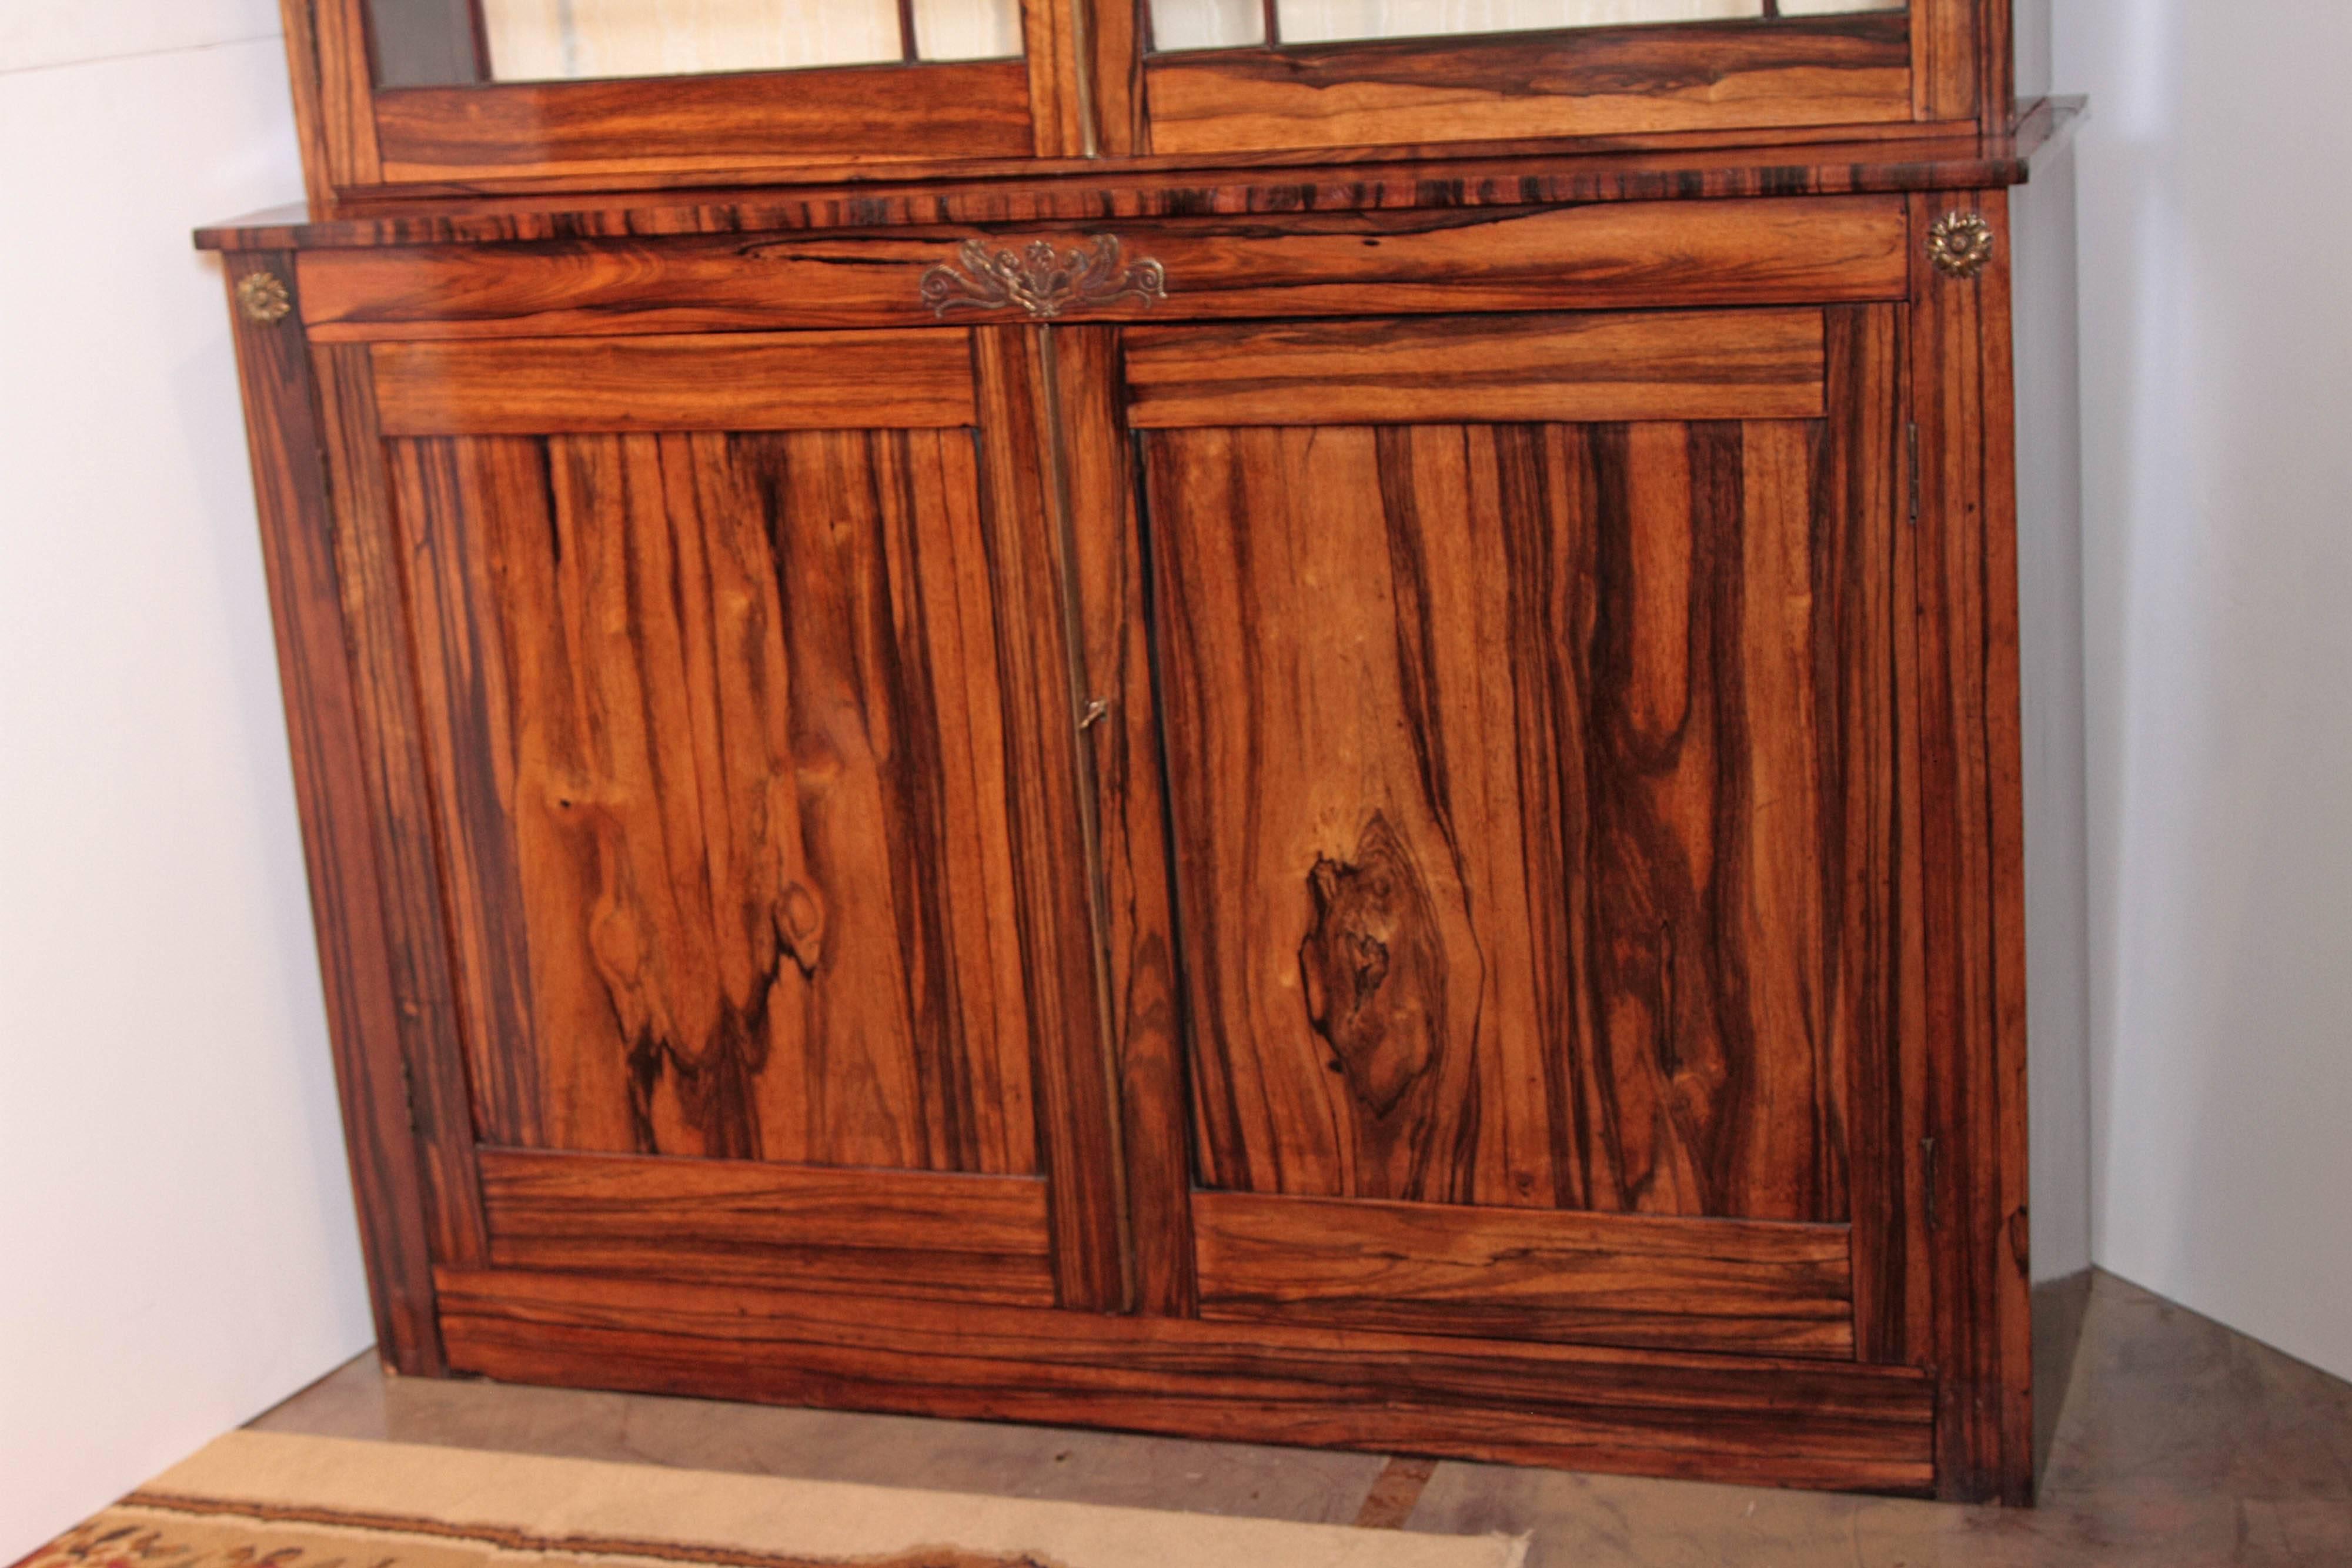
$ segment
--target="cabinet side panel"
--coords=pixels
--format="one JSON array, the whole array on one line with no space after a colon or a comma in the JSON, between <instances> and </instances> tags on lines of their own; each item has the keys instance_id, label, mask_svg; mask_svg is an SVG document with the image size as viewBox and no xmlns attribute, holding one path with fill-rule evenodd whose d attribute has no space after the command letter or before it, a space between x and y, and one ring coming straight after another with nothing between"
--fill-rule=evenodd
<instances>
[{"instance_id":1,"label":"cabinet side panel","mask_svg":"<svg viewBox=\"0 0 2352 1568\"><path fill-rule=\"evenodd\" d=\"M2023 853L2008 207L2004 192L1968 197L2000 237L1999 255L1972 278L1946 276L1921 253L1915 266L1913 378L1919 444L1918 694L1929 1115L1936 1153L1929 1188L1939 1375L1938 1483L1947 1499L2031 1500L2029 1238L2026 1175ZM1921 233L1948 202L1920 197L1915 212Z\"/></svg>"},{"instance_id":2,"label":"cabinet side panel","mask_svg":"<svg viewBox=\"0 0 2352 1568\"><path fill-rule=\"evenodd\" d=\"M365 769L377 837L377 853L417 1144L425 1160L429 1224L436 1260L452 1263L487 1256L474 1155L475 1120L465 1071L407 621L405 586L365 349L329 348L314 351L337 513L336 546Z\"/></svg>"},{"instance_id":3,"label":"cabinet side panel","mask_svg":"<svg viewBox=\"0 0 2352 1568\"><path fill-rule=\"evenodd\" d=\"M290 256L256 253L229 258L230 300L262 538L331 1032L380 1354L404 1375L437 1375L446 1368L436 1317L425 1179L410 1128L406 1075L360 730L364 720L353 687L333 543L335 528L311 366L297 319L261 325L236 308L236 287L257 273L290 278Z\"/></svg>"}]
</instances>

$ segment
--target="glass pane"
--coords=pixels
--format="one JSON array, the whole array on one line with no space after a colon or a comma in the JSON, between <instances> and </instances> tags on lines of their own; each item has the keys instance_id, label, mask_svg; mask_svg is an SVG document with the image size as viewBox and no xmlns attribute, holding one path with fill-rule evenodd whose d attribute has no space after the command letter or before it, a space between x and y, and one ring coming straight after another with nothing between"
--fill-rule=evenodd
<instances>
[{"instance_id":1,"label":"glass pane","mask_svg":"<svg viewBox=\"0 0 2352 1568\"><path fill-rule=\"evenodd\" d=\"M1776 6L1764 0L1276 0L1280 44L1559 29L1602 26L1768 18L1903 9L1907 0L1780 0ZM1255 0L1152 0L1153 47L1160 51L1242 47L1265 43L1262 7Z\"/></svg>"},{"instance_id":2,"label":"glass pane","mask_svg":"<svg viewBox=\"0 0 2352 1568\"><path fill-rule=\"evenodd\" d=\"M899 0L370 0L379 86L391 87L690 75L889 62L1013 57L1022 54L1020 0L909 0L915 38L903 37Z\"/></svg>"},{"instance_id":3,"label":"glass pane","mask_svg":"<svg viewBox=\"0 0 2352 1568\"><path fill-rule=\"evenodd\" d=\"M1150 14L1152 48L1163 52L1254 46L1264 43L1264 8L1259 0L1152 0Z\"/></svg>"},{"instance_id":4,"label":"glass pane","mask_svg":"<svg viewBox=\"0 0 2352 1568\"><path fill-rule=\"evenodd\" d=\"M1016 57L1024 53L1020 0L913 0L912 8L919 58L937 61Z\"/></svg>"}]
</instances>

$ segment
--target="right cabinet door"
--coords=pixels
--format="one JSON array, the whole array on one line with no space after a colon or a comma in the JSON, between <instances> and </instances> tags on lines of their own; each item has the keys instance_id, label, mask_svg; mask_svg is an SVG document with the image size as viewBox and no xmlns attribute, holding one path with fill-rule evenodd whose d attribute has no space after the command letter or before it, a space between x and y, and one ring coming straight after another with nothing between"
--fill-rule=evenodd
<instances>
[{"instance_id":1,"label":"right cabinet door","mask_svg":"<svg viewBox=\"0 0 2352 1568\"><path fill-rule=\"evenodd\" d=\"M1924 1220L1904 1172L1915 1138L1907 1063L1898 624L1904 478L1896 309L1860 308L1475 317L1130 329L1124 337L1128 413L1139 450L1192 1096L1193 1264L1202 1317L1788 1357L1895 1359Z\"/></svg>"}]
</instances>

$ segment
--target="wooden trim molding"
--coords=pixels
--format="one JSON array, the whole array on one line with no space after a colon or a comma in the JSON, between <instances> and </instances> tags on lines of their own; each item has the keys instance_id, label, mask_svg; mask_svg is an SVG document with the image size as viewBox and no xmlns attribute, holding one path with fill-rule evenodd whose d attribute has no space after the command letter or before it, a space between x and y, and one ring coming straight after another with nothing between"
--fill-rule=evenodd
<instances>
[{"instance_id":1,"label":"wooden trim molding","mask_svg":"<svg viewBox=\"0 0 2352 1568\"><path fill-rule=\"evenodd\" d=\"M1170 290L1164 298L1127 293L1073 304L1060 319L1156 321L1362 315L1376 291L1381 315L1784 305L1902 300L1909 295L1911 228L1903 197L1874 195L1716 204L1662 202L1448 214L1344 214L1300 217L1276 229L1254 221L1105 225L1129 255L1159 262ZM919 280L959 248L951 238L896 235L745 238L706 236L504 246L312 251L299 256L305 319L317 342L603 336L933 325ZM992 250L1016 249L1037 238L1066 253L1076 236L1066 231L1013 231L991 237Z\"/></svg>"},{"instance_id":2,"label":"wooden trim molding","mask_svg":"<svg viewBox=\"0 0 2352 1568\"><path fill-rule=\"evenodd\" d=\"M502 1270L446 1270L439 1276L445 1332L456 1369L517 1382L566 1383L592 1365L600 1386L787 1404L1192 1435L1209 1427L1229 1440L1393 1452L1690 1479L1923 1494L1935 1484L1928 1449L1934 1388L1918 1371L1839 1362L1675 1354L1280 1325L1067 1312Z\"/></svg>"},{"instance_id":3,"label":"wooden trim molding","mask_svg":"<svg viewBox=\"0 0 2352 1568\"><path fill-rule=\"evenodd\" d=\"M961 331L598 339L504 339L475 343L385 343L368 350L383 434L388 437L613 432L961 427L975 423L969 340Z\"/></svg>"},{"instance_id":4,"label":"wooden trim molding","mask_svg":"<svg viewBox=\"0 0 2352 1568\"><path fill-rule=\"evenodd\" d=\"M1915 119L1910 14L1898 11L1759 25L1749 22L1594 28L1458 39L1412 39L1159 56L1144 65L1151 146L1163 155L1348 146L1382 141L1437 142L1519 137L1573 137L1891 122Z\"/></svg>"},{"instance_id":5,"label":"wooden trim molding","mask_svg":"<svg viewBox=\"0 0 2352 1568\"><path fill-rule=\"evenodd\" d=\"M501 1268L598 1271L694 1281L845 1290L1050 1308L1055 1301L1045 1183L1039 1178L800 1166L751 1161L605 1155L485 1148L480 1158L491 1263Z\"/></svg>"},{"instance_id":6,"label":"wooden trim molding","mask_svg":"<svg viewBox=\"0 0 2352 1568\"><path fill-rule=\"evenodd\" d=\"M310 352L297 316L264 324L236 307L239 288L251 277L292 278L291 256L250 253L231 258L227 277L256 496L336 1073L380 1354L404 1375L434 1375L445 1370L432 1279L431 1196L414 1138L403 1031L377 850L378 824L366 778L362 704L346 655L347 631L335 541L339 530L323 456L326 444Z\"/></svg>"},{"instance_id":7,"label":"wooden trim molding","mask_svg":"<svg viewBox=\"0 0 2352 1568\"><path fill-rule=\"evenodd\" d=\"M1997 257L1977 276L1957 278L1936 267L1923 245L1916 255L1910 373L1917 433L1916 649L1925 1025L1927 1065L1928 1245L1936 1316L1931 1358L1938 1372L1938 1488L1948 1500L2031 1501L2031 1267L2028 1250L2021 744L2007 194L1989 190L1973 200L1999 238ZM1923 232L1942 206L1923 197L1914 203L1915 227Z\"/></svg>"},{"instance_id":8,"label":"wooden trim molding","mask_svg":"<svg viewBox=\"0 0 2352 1568\"><path fill-rule=\"evenodd\" d=\"M1441 318L1131 329L1127 332L1129 425L1140 429L1252 425L1815 419L1823 413L1823 322L1820 309L1557 315L1448 315Z\"/></svg>"},{"instance_id":9,"label":"wooden trim molding","mask_svg":"<svg viewBox=\"0 0 2352 1568\"><path fill-rule=\"evenodd\" d=\"M1214 1320L1298 1322L1526 1342L1554 1342L1853 1360L1854 1350L1851 1260L1847 1227L1727 1220L1670 1220L1605 1214L1202 1192L1193 1196L1202 1317Z\"/></svg>"},{"instance_id":10,"label":"wooden trim molding","mask_svg":"<svg viewBox=\"0 0 2352 1568\"><path fill-rule=\"evenodd\" d=\"M754 74L393 89L374 93L373 121L381 149L381 178L391 182L455 181L562 172L621 181L649 172L713 172L751 163L824 160L877 164L927 158L1018 158L1033 153L1031 73L1021 60L831 68Z\"/></svg>"}]
</instances>

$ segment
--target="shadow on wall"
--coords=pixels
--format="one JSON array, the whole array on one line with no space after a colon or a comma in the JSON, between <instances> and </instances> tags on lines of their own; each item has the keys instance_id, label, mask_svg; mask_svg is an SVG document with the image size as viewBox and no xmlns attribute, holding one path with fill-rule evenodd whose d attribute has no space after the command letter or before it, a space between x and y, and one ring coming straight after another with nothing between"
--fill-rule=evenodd
<instances>
[{"instance_id":1,"label":"shadow on wall","mask_svg":"<svg viewBox=\"0 0 2352 1568\"><path fill-rule=\"evenodd\" d=\"M2057 16L2059 79L2092 91L2097 110L2081 147L2097 1250L2101 1264L2336 1373L2352 1373L2352 1214L2340 1199L2352 1182L2352 301L2339 282L2352 217L2332 193L2352 129L2338 63L2352 53L2352 8L2283 5L2222 8L2194 0L2073 0Z\"/></svg>"}]
</instances>

